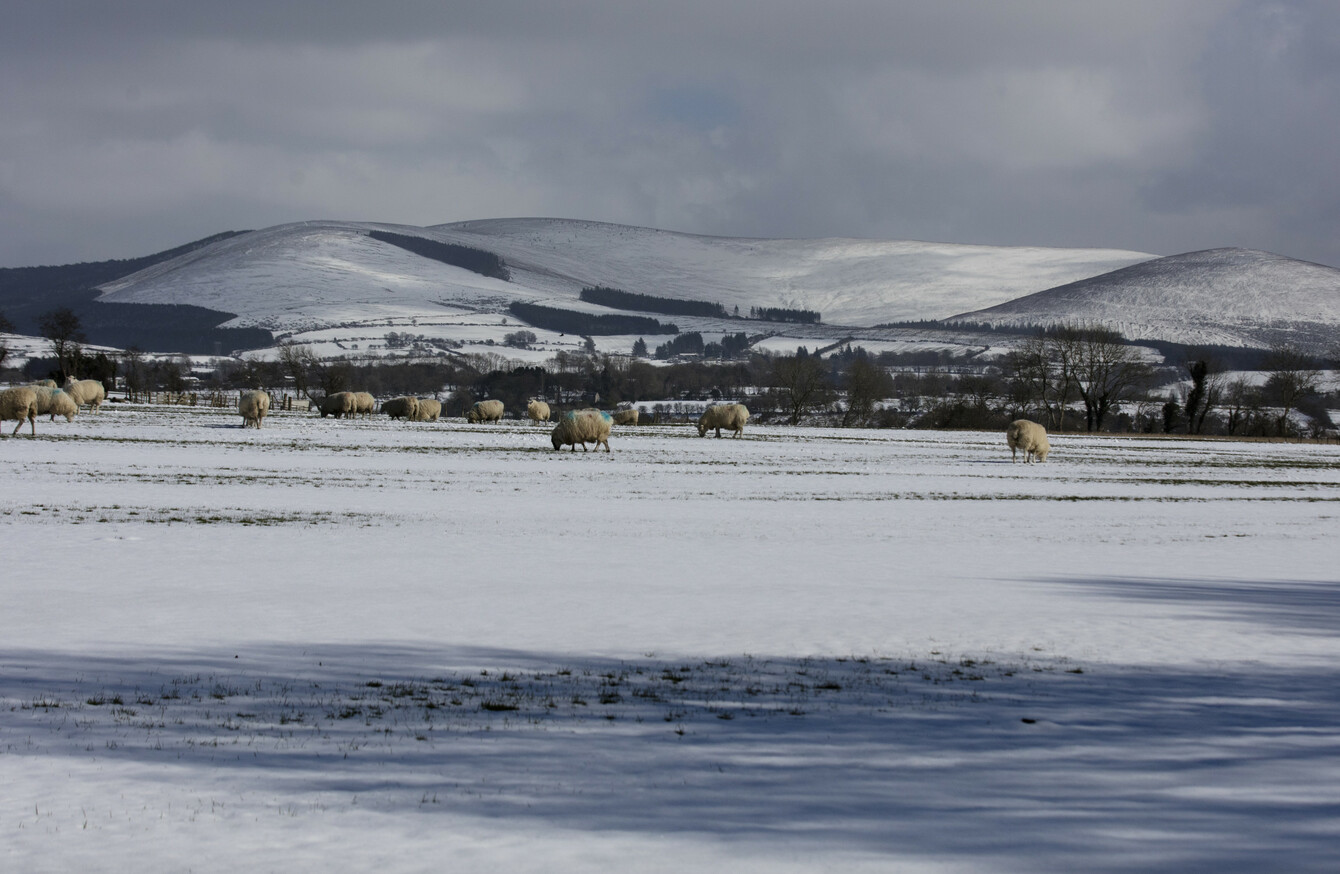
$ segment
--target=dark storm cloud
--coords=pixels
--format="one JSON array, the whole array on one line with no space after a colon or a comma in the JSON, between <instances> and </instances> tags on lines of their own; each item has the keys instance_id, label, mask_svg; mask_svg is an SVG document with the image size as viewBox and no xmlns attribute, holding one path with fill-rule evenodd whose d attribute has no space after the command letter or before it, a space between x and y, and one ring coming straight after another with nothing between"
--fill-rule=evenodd
<instances>
[{"instance_id":1,"label":"dark storm cloud","mask_svg":"<svg viewBox=\"0 0 1340 874\"><path fill-rule=\"evenodd\" d=\"M1337 14L1328 3L1114 2L625 2L277 2L208 4L105 2L20 4L0 36L0 265L141 254L221 230L312 218L348 218L421 224L505 215L570 216L730 235L901 237L1001 244L1109 246L1167 253L1215 245L1245 245L1340 265L1338 183L1328 166L1337 128Z\"/></svg>"}]
</instances>

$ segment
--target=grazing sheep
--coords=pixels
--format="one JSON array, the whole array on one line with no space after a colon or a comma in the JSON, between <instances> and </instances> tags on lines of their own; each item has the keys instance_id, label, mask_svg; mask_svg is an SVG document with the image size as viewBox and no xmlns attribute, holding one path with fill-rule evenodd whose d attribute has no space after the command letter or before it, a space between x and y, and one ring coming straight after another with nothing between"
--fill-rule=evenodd
<instances>
[{"instance_id":1,"label":"grazing sheep","mask_svg":"<svg viewBox=\"0 0 1340 874\"><path fill-rule=\"evenodd\" d=\"M435 422L439 420L441 409L441 403L434 399L417 399L417 410L408 418L412 421Z\"/></svg>"},{"instance_id":2,"label":"grazing sheep","mask_svg":"<svg viewBox=\"0 0 1340 874\"><path fill-rule=\"evenodd\" d=\"M503 402L498 400L477 401L467 414L467 421L471 423L498 421L502 419L504 411Z\"/></svg>"},{"instance_id":3,"label":"grazing sheep","mask_svg":"<svg viewBox=\"0 0 1340 874\"><path fill-rule=\"evenodd\" d=\"M267 392L256 390L249 390L241 393L239 399L239 412L243 419L243 428L254 426L259 429L270 407L270 398Z\"/></svg>"},{"instance_id":4,"label":"grazing sheep","mask_svg":"<svg viewBox=\"0 0 1340 874\"><path fill-rule=\"evenodd\" d=\"M18 423L11 436L16 436L26 418L32 430L31 436L35 436L35 421L37 414L37 398L34 390L26 387L19 387L0 391L0 422L11 419L17 419Z\"/></svg>"},{"instance_id":5,"label":"grazing sheep","mask_svg":"<svg viewBox=\"0 0 1340 874\"><path fill-rule=\"evenodd\" d=\"M37 396L37 415L50 414L50 421L54 421L57 415L64 416L67 421L72 421L78 411L78 406L68 394L59 388L38 383L26 387L32 389Z\"/></svg>"},{"instance_id":6,"label":"grazing sheep","mask_svg":"<svg viewBox=\"0 0 1340 874\"><path fill-rule=\"evenodd\" d=\"M356 410L356 404L353 392L344 391L332 394L322 398L316 406L322 418L331 415L337 418L343 417L348 418L354 418Z\"/></svg>"},{"instance_id":7,"label":"grazing sheep","mask_svg":"<svg viewBox=\"0 0 1340 874\"><path fill-rule=\"evenodd\" d=\"M99 380L76 380L72 377L68 377L65 384L64 389L78 406L88 405L93 412L98 411L106 396L105 388Z\"/></svg>"},{"instance_id":8,"label":"grazing sheep","mask_svg":"<svg viewBox=\"0 0 1340 874\"><path fill-rule=\"evenodd\" d=\"M57 382L53 379L48 378L35 383L32 387L36 387L59 388Z\"/></svg>"},{"instance_id":9,"label":"grazing sheep","mask_svg":"<svg viewBox=\"0 0 1340 874\"><path fill-rule=\"evenodd\" d=\"M354 392L355 406L355 416L361 415L370 418L376 410L376 400L372 394L365 392Z\"/></svg>"},{"instance_id":10,"label":"grazing sheep","mask_svg":"<svg viewBox=\"0 0 1340 874\"><path fill-rule=\"evenodd\" d=\"M612 422L610 415L599 410L585 409L566 413L560 419L551 434L552 443L555 450L559 450L562 445L571 445L574 453L578 442L582 445L584 452L588 450L586 444L592 441L598 448L603 444L607 452L611 450L608 443Z\"/></svg>"},{"instance_id":11,"label":"grazing sheep","mask_svg":"<svg viewBox=\"0 0 1340 874\"><path fill-rule=\"evenodd\" d=\"M527 407L527 415L530 420L537 422L546 422L550 420L551 411L549 406L546 402L537 400L529 400Z\"/></svg>"},{"instance_id":12,"label":"grazing sheep","mask_svg":"<svg viewBox=\"0 0 1340 874\"><path fill-rule=\"evenodd\" d=\"M734 432L733 437L738 438L742 433L750 414L749 410L741 403L709 406L698 420L698 428L700 436L705 438L707 431L715 429L717 438L721 438L721 429L725 428Z\"/></svg>"},{"instance_id":13,"label":"grazing sheep","mask_svg":"<svg viewBox=\"0 0 1340 874\"><path fill-rule=\"evenodd\" d=\"M1013 422L1007 427L1007 441L1012 453L1012 464L1017 460L1017 451L1024 451L1026 463L1031 463L1035 456L1039 462L1044 462L1050 450L1048 438L1044 426L1029 420L1020 419Z\"/></svg>"},{"instance_id":14,"label":"grazing sheep","mask_svg":"<svg viewBox=\"0 0 1340 874\"><path fill-rule=\"evenodd\" d=\"M394 419L404 418L408 420L414 420L419 402L417 398L405 396L401 396L383 403L380 411Z\"/></svg>"},{"instance_id":15,"label":"grazing sheep","mask_svg":"<svg viewBox=\"0 0 1340 874\"><path fill-rule=\"evenodd\" d=\"M78 406L67 393L59 389L54 389L47 405L47 411L50 415L50 421L54 422L57 415L63 416L67 422L72 422L78 411Z\"/></svg>"},{"instance_id":16,"label":"grazing sheep","mask_svg":"<svg viewBox=\"0 0 1340 874\"><path fill-rule=\"evenodd\" d=\"M617 425L637 425L639 417L639 410L635 408L616 411L613 415L613 423Z\"/></svg>"}]
</instances>

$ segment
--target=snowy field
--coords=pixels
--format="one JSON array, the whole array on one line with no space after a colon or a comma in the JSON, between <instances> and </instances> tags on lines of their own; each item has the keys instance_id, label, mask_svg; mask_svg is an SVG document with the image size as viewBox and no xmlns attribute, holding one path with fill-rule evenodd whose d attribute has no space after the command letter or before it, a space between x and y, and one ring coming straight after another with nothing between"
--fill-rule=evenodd
<instances>
[{"instance_id":1,"label":"snowy field","mask_svg":"<svg viewBox=\"0 0 1340 874\"><path fill-rule=\"evenodd\" d=\"M1340 447L1058 436L1046 465L1012 465L1001 435L748 427L743 439L699 439L691 427L615 429L611 454L553 453L543 426L335 421L276 413L258 433L224 410L113 407L68 423L38 422L38 439L0 440L0 536L10 563L0 582L0 867L7 871L882 871L1334 871L1340 869Z\"/></svg>"}]
</instances>

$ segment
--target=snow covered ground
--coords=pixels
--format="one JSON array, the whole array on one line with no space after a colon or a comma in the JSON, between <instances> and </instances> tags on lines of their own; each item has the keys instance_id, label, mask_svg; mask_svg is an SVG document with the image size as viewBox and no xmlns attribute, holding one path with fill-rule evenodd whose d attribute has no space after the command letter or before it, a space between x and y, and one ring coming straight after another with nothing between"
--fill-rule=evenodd
<instances>
[{"instance_id":1,"label":"snow covered ground","mask_svg":"<svg viewBox=\"0 0 1340 874\"><path fill-rule=\"evenodd\" d=\"M0 440L0 537L11 562L0 583L4 623L0 673L0 865L11 871L139 870L784 871L1335 871L1340 859L1340 591L1337 586L1340 447L1060 435L1047 465L1011 465L1001 435L748 427L742 440L699 439L690 427L615 429L612 454L554 453L542 426L340 422L279 413L251 432L228 410L112 406L69 424L38 422L39 437Z\"/></svg>"}]
</instances>

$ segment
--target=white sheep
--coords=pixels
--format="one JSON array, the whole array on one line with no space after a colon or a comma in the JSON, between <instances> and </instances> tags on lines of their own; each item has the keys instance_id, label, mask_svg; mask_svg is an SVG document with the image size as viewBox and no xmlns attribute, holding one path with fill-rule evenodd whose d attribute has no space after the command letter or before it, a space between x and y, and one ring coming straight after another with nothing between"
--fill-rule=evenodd
<instances>
[{"instance_id":1,"label":"white sheep","mask_svg":"<svg viewBox=\"0 0 1340 874\"><path fill-rule=\"evenodd\" d=\"M574 453L578 442L582 445L584 452L588 450L586 444L590 442L595 444L598 450L602 444L608 453L610 449L608 442L612 423L610 415L602 411L593 409L575 410L563 415L551 433L553 448L558 451L562 445L571 445Z\"/></svg>"},{"instance_id":2,"label":"white sheep","mask_svg":"<svg viewBox=\"0 0 1340 874\"><path fill-rule=\"evenodd\" d=\"M546 402L532 399L527 403L527 415L530 420L537 422L546 422L550 420L551 413L549 405Z\"/></svg>"},{"instance_id":3,"label":"white sheep","mask_svg":"<svg viewBox=\"0 0 1340 874\"><path fill-rule=\"evenodd\" d=\"M355 416L364 416L370 419L376 410L376 401L374 396L367 392L354 392L355 408Z\"/></svg>"},{"instance_id":4,"label":"white sheep","mask_svg":"<svg viewBox=\"0 0 1340 874\"><path fill-rule=\"evenodd\" d=\"M76 380L72 377L67 377L64 389L78 406L88 405L93 412L97 412L107 396L103 383L97 380Z\"/></svg>"},{"instance_id":5,"label":"white sheep","mask_svg":"<svg viewBox=\"0 0 1340 874\"><path fill-rule=\"evenodd\" d=\"M637 425L639 418L639 410L636 408L616 411L613 415L613 423L617 425Z\"/></svg>"},{"instance_id":6,"label":"white sheep","mask_svg":"<svg viewBox=\"0 0 1340 874\"><path fill-rule=\"evenodd\" d=\"M243 419L243 428L252 427L261 428L263 420L268 412L270 405L270 398L268 393L260 390L248 390L241 393L239 397L239 412Z\"/></svg>"},{"instance_id":7,"label":"white sheep","mask_svg":"<svg viewBox=\"0 0 1340 874\"><path fill-rule=\"evenodd\" d=\"M750 414L749 410L742 404L736 404L714 405L707 408L698 421L698 428L700 436L705 438L707 431L715 429L717 438L721 438L721 429L725 428L734 432L733 437L738 438L742 433Z\"/></svg>"},{"instance_id":8,"label":"white sheep","mask_svg":"<svg viewBox=\"0 0 1340 874\"><path fill-rule=\"evenodd\" d=\"M502 419L504 412L504 403L499 400L486 400L476 402L467 414L467 421L471 423L498 421Z\"/></svg>"},{"instance_id":9,"label":"white sheep","mask_svg":"<svg viewBox=\"0 0 1340 874\"><path fill-rule=\"evenodd\" d=\"M78 406L70 396L60 388L37 383L26 387L32 389L35 393L37 401L37 415L50 414L50 421L54 421L57 415L65 416L67 422L73 420L78 411Z\"/></svg>"},{"instance_id":10,"label":"white sheep","mask_svg":"<svg viewBox=\"0 0 1340 874\"><path fill-rule=\"evenodd\" d=\"M63 391L56 389L47 406L47 410L50 414L50 421L54 422L57 415L63 416L67 422L72 422L78 411L78 406L70 396Z\"/></svg>"},{"instance_id":11,"label":"white sheep","mask_svg":"<svg viewBox=\"0 0 1340 874\"><path fill-rule=\"evenodd\" d=\"M315 406L323 419L329 414L337 418L343 417L348 418L354 418L356 409L356 404L353 392L343 391L326 396Z\"/></svg>"},{"instance_id":12,"label":"white sheep","mask_svg":"<svg viewBox=\"0 0 1340 874\"><path fill-rule=\"evenodd\" d=\"M405 396L401 396L383 403L380 411L394 419L404 418L408 420L415 420L419 402L417 398Z\"/></svg>"},{"instance_id":13,"label":"white sheep","mask_svg":"<svg viewBox=\"0 0 1340 874\"><path fill-rule=\"evenodd\" d=\"M16 436L22 426L25 419L30 423L32 434L35 438L35 421L37 414L37 397L33 389L25 387L18 387L0 391L0 422L11 419L18 419L17 425L11 436Z\"/></svg>"},{"instance_id":14,"label":"white sheep","mask_svg":"<svg viewBox=\"0 0 1340 874\"><path fill-rule=\"evenodd\" d=\"M439 420L441 409L441 403L434 399L412 399L417 401L416 410L408 417L411 421L434 422Z\"/></svg>"},{"instance_id":15,"label":"white sheep","mask_svg":"<svg viewBox=\"0 0 1340 874\"><path fill-rule=\"evenodd\" d=\"M1050 450L1047 434L1043 426L1030 420L1020 419L1009 424L1006 433L1007 441L1012 453L1012 463L1017 461L1017 451L1025 451L1025 463L1032 463L1035 456L1039 462L1044 462Z\"/></svg>"}]
</instances>

